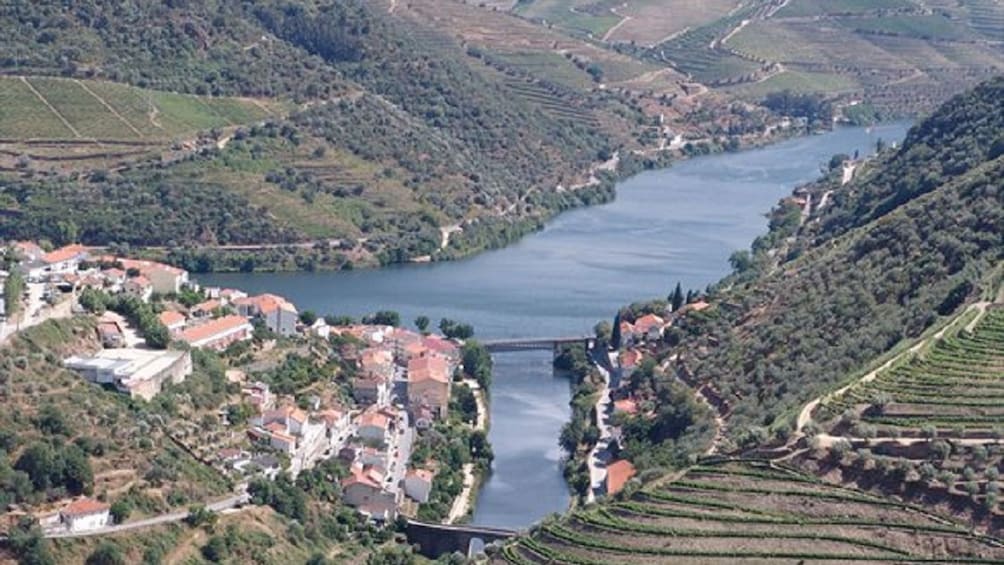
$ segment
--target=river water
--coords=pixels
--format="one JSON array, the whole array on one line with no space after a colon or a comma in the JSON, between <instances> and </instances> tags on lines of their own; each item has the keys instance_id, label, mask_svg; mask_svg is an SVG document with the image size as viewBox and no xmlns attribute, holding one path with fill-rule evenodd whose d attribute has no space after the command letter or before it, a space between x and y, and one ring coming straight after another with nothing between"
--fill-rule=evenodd
<instances>
[{"instance_id":1,"label":"river water","mask_svg":"<svg viewBox=\"0 0 1004 565\"><path fill-rule=\"evenodd\" d=\"M662 170L644 172L620 183L614 203L564 213L542 230L506 248L460 261L342 272L229 274L199 275L202 284L234 287L253 293L270 292L286 296L302 310L357 316L383 309L397 310L405 323L424 313L435 322L446 317L473 324L480 338L560 336L589 333L598 319L610 319L618 308L630 302L668 295L678 281L686 288L703 288L728 273L727 257L766 230L765 212L796 186L819 177L820 169L834 153L870 153L879 138L891 143L902 139L909 124L899 123L870 128L841 128L826 134L795 139L752 151L695 158ZM567 381L551 376L549 353L497 354L491 397L491 441L496 455L492 473L482 487L473 520L476 524L519 528L566 508L570 499L561 472L561 453L557 441L560 429L569 416Z\"/></svg>"}]
</instances>

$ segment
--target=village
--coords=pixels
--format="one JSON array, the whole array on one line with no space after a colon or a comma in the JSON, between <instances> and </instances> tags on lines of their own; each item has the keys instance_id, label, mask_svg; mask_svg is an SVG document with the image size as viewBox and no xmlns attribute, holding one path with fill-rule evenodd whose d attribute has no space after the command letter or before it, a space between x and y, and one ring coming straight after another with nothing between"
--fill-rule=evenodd
<instances>
[{"instance_id":1,"label":"village","mask_svg":"<svg viewBox=\"0 0 1004 565\"><path fill-rule=\"evenodd\" d=\"M441 464L432 457L414 462L415 443L425 431L448 419L457 386L481 394L474 380L461 378L463 343L427 332L411 331L379 319L361 323L332 323L311 313L300 312L289 300L272 294L250 295L235 289L201 287L185 270L154 261L122 257L74 244L47 251L35 242L15 242L8 247L8 276L21 278L18 284L3 284L8 293L23 287L23 295L2 302L17 305L18 314L3 318L0 341L21 329L55 318L92 313L97 316L96 331L100 349L67 357L62 365L88 381L143 403L153 401L168 387L182 384L193 372L193 353L200 350L213 352L246 351L254 338L265 335L262 357L267 357L276 342L339 344L337 355L350 369L341 387L319 387L309 394L276 390L251 372L231 367L225 378L239 394L209 417L180 423L172 438L197 459L228 477L238 486L231 507L246 503L249 482L286 474L292 479L325 461L337 460L347 472L336 478L343 502L371 521L388 522L403 514L415 516L418 508L430 501ZM79 533L112 527L111 502L86 497L67 501L60 510L36 517L45 531ZM469 491L455 499L449 516L462 515ZM243 429L243 433L226 432L203 423L217 421ZM469 428L484 427L483 413L472 418ZM484 398L480 398L476 409L484 410Z\"/></svg>"}]
</instances>

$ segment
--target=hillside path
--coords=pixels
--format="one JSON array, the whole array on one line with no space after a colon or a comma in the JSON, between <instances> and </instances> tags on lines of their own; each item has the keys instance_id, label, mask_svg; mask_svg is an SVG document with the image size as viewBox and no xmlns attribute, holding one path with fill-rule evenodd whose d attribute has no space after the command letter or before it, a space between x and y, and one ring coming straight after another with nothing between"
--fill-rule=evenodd
<instances>
[{"instance_id":1,"label":"hillside path","mask_svg":"<svg viewBox=\"0 0 1004 565\"><path fill-rule=\"evenodd\" d=\"M804 436L803 430L811 420L812 412L825 400L839 396L855 386L873 381L878 374L888 369L894 364L909 355L914 355L932 341L941 339L949 328L954 325L954 321L947 324L932 336L922 339L906 350L888 360L880 366L858 379L832 392L826 393L810 401L803 407L798 416L795 429L789 444L793 445L797 440ZM975 326L985 313L989 302L982 301L971 304L958 316L960 317L973 310L979 313L974 320L966 326L967 330Z\"/></svg>"}]
</instances>

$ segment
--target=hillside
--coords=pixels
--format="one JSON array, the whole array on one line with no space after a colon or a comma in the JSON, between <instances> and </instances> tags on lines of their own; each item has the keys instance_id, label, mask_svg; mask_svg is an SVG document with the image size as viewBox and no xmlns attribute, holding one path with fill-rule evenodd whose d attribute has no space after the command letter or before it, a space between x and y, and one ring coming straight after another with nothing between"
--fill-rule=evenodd
<instances>
[{"instance_id":1,"label":"hillside","mask_svg":"<svg viewBox=\"0 0 1004 565\"><path fill-rule=\"evenodd\" d=\"M756 241L751 252L738 252L731 258L735 272L700 295L702 302L680 312L662 338L633 349L645 358L614 395L644 409L620 412L612 418L624 433L614 457L627 457L638 470L622 492L539 525L501 550L495 561L512 563L699 562L1000 562L1002 517L1000 504L1001 414L996 399L1002 362L1001 264L1004 257L1004 156L992 148L1004 110L999 103L1004 80L993 80L953 99L912 129L902 147L888 150L862 165L863 172L845 185L831 175L795 193L816 206L794 207L788 198L773 212L770 232ZM707 421L672 414L680 402L660 403L683 382L692 386L691 396L716 408L719 436L709 442L675 440L705 432ZM620 314L633 319L642 311L664 311L665 301L626 307ZM676 425L675 436L655 438L637 431Z\"/></svg>"},{"instance_id":2,"label":"hillside","mask_svg":"<svg viewBox=\"0 0 1004 565\"><path fill-rule=\"evenodd\" d=\"M670 66L691 79L743 99L760 100L768 93L786 90L835 96L845 103L865 102L852 112L870 116L906 115L929 111L948 98L1004 69L1004 8L990 0L968 0L957 2L910 0L887 0L866 3L859 0L717 0L713 2L630 0L626 2L597 2L589 0L532 0L505 7L521 17L556 26L572 34L586 35Z\"/></svg>"},{"instance_id":3,"label":"hillside","mask_svg":"<svg viewBox=\"0 0 1004 565\"><path fill-rule=\"evenodd\" d=\"M792 412L798 404L833 385L900 342L913 339L983 290L986 276L1003 257L1000 235L1003 159L988 152L963 149L984 146L984 138L1004 116L998 102L1004 81L998 79L950 102L912 129L902 147L869 164L858 180L838 188L824 182L820 189L831 190L831 206L805 224L777 222L772 233L756 242L751 258L735 256L737 274L719 284L710 295L720 306L711 314L694 318L693 326L683 329L695 336L677 368L718 387L734 408L730 432L738 444L756 440L759 425L782 434L791 429ZM986 111L967 115L956 110L964 103ZM921 152L930 171L920 172L916 160ZM947 121L954 123L950 131L938 126ZM796 244L783 243L794 236ZM883 179L894 179L889 187Z\"/></svg>"},{"instance_id":4,"label":"hillside","mask_svg":"<svg viewBox=\"0 0 1004 565\"><path fill-rule=\"evenodd\" d=\"M615 155L637 150L643 158L623 165L630 170L676 155L664 147L675 134L686 134L703 151L758 139L771 120L764 111L718 98L690 99L675 72L500 14L499 31L532 38L520 49L503 35L472 38L471 29L447 20L483 17L485 11L461 4L417 3L399 7L357 2L166 3L138 0L121 6L97 2L60 7L26 4L0 9L0 23L13 32L0 40L5 54L0 91L12 110L0 112L6 182L1 227L8 236L151 247L262 245L298 242L298 247L257 255L236 251L223 258L204 250L171 257L193 268L345 267L435 256L448 258L507 243L565 208L611 198L610 173L618 167ZM456 232L443 250L443 229ZM155 28L141 24L145 19L167 22Z\"/></svg>"},{"instance_id":5,"label":"hillside","mask_svg":"<svg viewBox=\"0 0 1004 565\"><path fill-rule=\"evenodd\" d=\"M964 527L929 514L918 508L829 484L783 465L751 460L723 460L697 465L672 482L645 487L599 507L573 511L564 518L547 520L528 535L505 547L495 562L520 564L559 563L586 565L606 563L724 563L745 562L794 563L899 562L998 563L1004 556L997 540L973 535Z\"/></svg>"},{"instance_id":6,"label":"hillside","mask_svg":"<svg viewBox=\"0 0 1004 565\"><path fill-rule=\"evenodd\" d=\"M0 499L5 507L38 511L60 507L52 506L68 496L84 494L130 500L137 515L157 513L227 494L231 488L226 478L201 464L169 440L162 418L131 403L120 394L91 385L61 365L64 357L99 350L93 318L77 317L69 320L49 321L26 330L6 344L0 354L2 370L2 437L0 464ZM199 362L198 373L203 376L212 371Z\"/></svg>"}]
</instances>

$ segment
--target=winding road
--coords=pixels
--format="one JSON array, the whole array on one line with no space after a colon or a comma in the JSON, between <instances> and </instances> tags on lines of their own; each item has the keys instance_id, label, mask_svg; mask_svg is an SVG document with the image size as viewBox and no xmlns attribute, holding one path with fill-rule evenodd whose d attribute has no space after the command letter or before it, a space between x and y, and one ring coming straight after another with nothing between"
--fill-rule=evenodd
<instances>
[{"instance_id":1,"label":"winding road","mask_svg":"<svg viewBox=\"0 0 1004 565\"><path fill-rule=\"evenodd\" d=\"M922 339L906 350L896 355L877 368L871 371L859 379L832 392L824 394L808 402L799 413L796 423L795 431L788 443L789 446L793 445L800 439L805 436L804 429L812 420L812 413L821 403L831 398L838 397L854 387L872 381L882 372L887 370L893 365L908 356L916 354L932 341L941 339L949 329L953 327L959 319L971 312L977 312L977 316L965 326L966 331L971 331L983 316L990 302L986 301L980 301L970 305L953 320L931 336ZM817 438L821 447L827 447L838 440L879 442L884 441L897 441L905 445L919 441L927 441L925 438L850 438L825 434L817 434ZM981 443L989 443L985 440L972 440Z\"/></svg>"}]
</instances>

